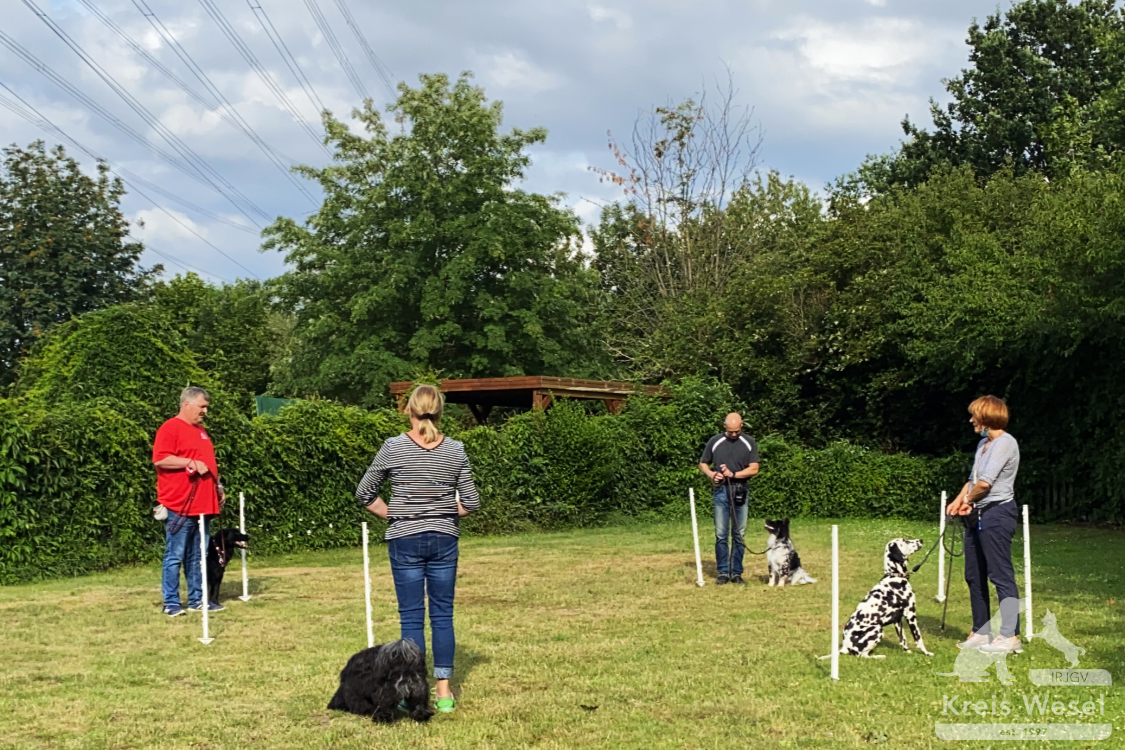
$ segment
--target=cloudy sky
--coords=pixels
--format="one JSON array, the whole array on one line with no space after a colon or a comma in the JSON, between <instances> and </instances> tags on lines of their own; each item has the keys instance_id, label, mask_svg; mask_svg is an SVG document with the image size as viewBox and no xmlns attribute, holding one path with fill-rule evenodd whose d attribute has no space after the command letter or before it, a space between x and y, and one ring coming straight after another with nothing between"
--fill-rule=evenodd
<instances>
[{"instance_id":1,"label":"cloudy sky","mask_svg":"<svg viewBox=\"0 0 1125 750\"><path fill-rule=\"evenodd\" d=\"M857 165L866 154L893 149L904 114L926 123L927 100L944 94L940 81L966 65L968 22L996 11L997 4L983 0L627 0L412 0L0 0L0 142L25 145L37 138L59 143L59 131L128 174L131 187L124 209L148 247L145 263L162 263L172 274L191 267L212 280L275 276L285 268L279 253L259 253L258 229L278 215L302 218L315 208L316 188L294 183L279 166L288 163L324 164L327 156L308 131L319 103L344 116L359 102L359 87L384 106L390 95L376 65L393 81L416 82L419 73L472 71L489 96L505 102L505 126L549 128L548 142L534 151L526 188L561 193L586 221L596 220L599 204L619 197L586 167L611 166L605 133L627 135L639 114L692 95L733 71L740 104L752 107L765 136L761 163L817 188ZM93 159L68 146L87 165ZM80 55L99 67L108 84Z\"/></svg>"}]
</instances>

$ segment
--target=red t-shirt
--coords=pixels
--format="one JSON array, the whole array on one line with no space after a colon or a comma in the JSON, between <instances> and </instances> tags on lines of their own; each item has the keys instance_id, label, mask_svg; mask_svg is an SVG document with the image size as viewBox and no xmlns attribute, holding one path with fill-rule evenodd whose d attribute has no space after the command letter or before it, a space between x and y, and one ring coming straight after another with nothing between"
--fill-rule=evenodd
<instances>
[{"instance_id":1,"label":"red t-shirt","mask_svg":"<svg viewBox=\"0 0 1125 750\"><path fill-rule=\"evenodd\" d=\"M209 472L201 477L184 469L169 470L157 467L157 501L171 510L182 515L219 514L218 496L216 488L217 466L213 444L207 432L200 426L191 425L178 417L173 417L165 422L157 431L153 448L153 463L171 456L201 461L209 468ZM199 482L194 496L189 505L188 500L193 484Z\"/></svg>"}]
</instances>

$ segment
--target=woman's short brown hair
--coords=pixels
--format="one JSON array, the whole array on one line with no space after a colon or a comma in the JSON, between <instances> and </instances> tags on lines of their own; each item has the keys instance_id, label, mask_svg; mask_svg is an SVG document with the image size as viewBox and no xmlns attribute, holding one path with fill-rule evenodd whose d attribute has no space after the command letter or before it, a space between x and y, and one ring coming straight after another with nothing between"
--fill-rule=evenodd
<instances>
[{"instance_id":1,"label":"woman's short brown hair","mask_svg":"<svg viewBox=\"0 0 1125 750\"><path fill-rule=\"evenodd\" d=\"M968 411L981 425L990 429L1005 429L1009 421L1009 409L1003 400L990 394L978 398L969 405Z\"/></svg>"}]
</instances>

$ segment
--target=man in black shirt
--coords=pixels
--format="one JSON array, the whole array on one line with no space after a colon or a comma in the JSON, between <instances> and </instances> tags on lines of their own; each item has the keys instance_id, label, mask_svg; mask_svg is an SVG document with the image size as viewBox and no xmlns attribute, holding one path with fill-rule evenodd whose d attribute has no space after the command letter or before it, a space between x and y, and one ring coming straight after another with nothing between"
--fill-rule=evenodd
<instances>
[{"instance_id":1,"label":"man in black shirt","mask_svg":"<svg viewBox=\"0 0 1125 750\"><path fill-rule=\"evenodd\" d=\"M709 439L700 459L699 468L713 482L713 500L716 540L715 550L718 573L717 585L729 583L744 584L742 577L745 545L744 538L747 522L748 500L747 479L759 472L759 457L757 445L752 437L742 434L742 417L735 412L725 418L724 432ZM736 527L732 529L732 514ZM728 536L733 537L728 545Z\"/></svg>"}]
</instances>

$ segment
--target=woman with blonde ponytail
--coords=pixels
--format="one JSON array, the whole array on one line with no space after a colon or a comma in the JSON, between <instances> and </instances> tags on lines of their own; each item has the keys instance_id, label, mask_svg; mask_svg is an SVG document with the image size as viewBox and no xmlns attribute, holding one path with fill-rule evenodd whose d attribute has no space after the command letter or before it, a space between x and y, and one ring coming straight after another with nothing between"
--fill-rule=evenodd
<instances>
[{"instance_id":1,"label":"woman with blonde ponytail","mask_svg":"<svg viewBox=\"0 0 1125 750\"><path fill-rule=\"evenodd\" d=\"M406 409L412 430L384 442L360 484L355 496L373 514L388 521L386 538L399 608L401 637L411 639L425 652L424 620L428 600L432 637L437 711L452 712L456 706L449 683L453 673L455 645L453 607L458 556L459 518L477 510L480 502L463 445L443 435L439 428L444 402L440 390L432 385L418 385L411 395ZM379 492L388 477L391 482L391 498L385 502Z\"/></svg>"}]
</instances>

